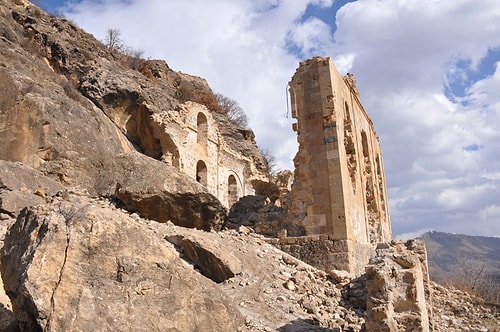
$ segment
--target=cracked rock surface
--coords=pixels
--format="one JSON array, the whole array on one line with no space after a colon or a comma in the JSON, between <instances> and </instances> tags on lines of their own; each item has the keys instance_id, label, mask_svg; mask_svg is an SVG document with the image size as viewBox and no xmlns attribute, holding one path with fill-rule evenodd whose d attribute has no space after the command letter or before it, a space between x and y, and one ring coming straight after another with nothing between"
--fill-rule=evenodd
<instances>
[{"instance_id":1,"label":"cracked rock surface","mask_svg":"<svg viewBox=\"0 0 500 332\"><path fill-rule=\"evenodd\" d=\"M22 331L154 331L235 331L243 320L239 311L213 283L195 271L180 258L173 245L155 236L152 230L144 227L137 221L141 218L132 216L106 202L76 195L66 199L55 198L51 204L24 209L6 235L2 254L1 271L6 291L12 302L13 312Z\"/></svg>"}]
</instances>

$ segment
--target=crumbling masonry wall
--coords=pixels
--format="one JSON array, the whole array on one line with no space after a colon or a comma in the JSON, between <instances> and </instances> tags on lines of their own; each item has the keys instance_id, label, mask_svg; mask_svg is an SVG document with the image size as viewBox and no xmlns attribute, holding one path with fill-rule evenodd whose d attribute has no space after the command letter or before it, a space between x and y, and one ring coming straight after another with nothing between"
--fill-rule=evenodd
<instances>
[{"instance_id":1,"label":"crumbling masonry wall","mask_svg":"<svg viewBox=\"0 0 500 332\"><path fill-rule=\"evenodd\" d=\"M301 63L289 84L292 108L292 116L298 121L292 126L297 135L299 150L294 160L295 168L294 182L292 188L291 224L287 227L291 236L327 235L333 241L343 241L347 250L343 264L347 266L346 270L357 271L359 266L365 266L370 256L366 257L360 262L355 260L355 252L369 251L376 243L390 241L392 238L382 157L379 141L371 120L361 104L353 76L348 74L345 78L340 75L330 58L315 57ZM298 228L302 233L290 233Z\"/></svg>"},{"instance_id":2,"label":"crumbling masonry wall","mask_svg":"<svg viewBox=\"0 0 500 332\"><path fill-rule=\"evenodd\" d=\"M410 240L405 242L397 241L379 245L376 251L376 256L372 258L366 269L367 302L366 325L366 331L432 331L433 327L431 323L433 315L431 301L431 290L428 270L427 255L424 242L420 240Z\"/></svg>"},{"instance_id":3,"label":"crumbling masonry wall","mask_svg":"<svg viewBox=\"0 0 500 332\"><path fill-rule=\"evenodd\" d=\"M348 271L354 275L358 276L363 274L369 258L374 256L375 250L373 247L360 244L354 241L344 239L344 240L335 239L332 235L323 234L321 235L315 235L295 237L273 238L266 240L276 247L306 262L311 265L326 271L335 270L341 270ZM358 262L358 264L352 264L352 262Z\"/></svg>"},{"instance_id":4,"label":"crumbling masonry wall","mask_svg":"<svg viewBox=\"0 0 500 332\"><path fill-rule=\"evenodd\" d=\"M210 193L219 199L222 204L229 208L242 196L255 194L251 181L257 179L267 179L265 174L256 170L249 158L231 149L220 134L217 122L206 107L194 102L186 102L179 107L180 120L181 126L176 122L165 123L161 133L162 161L177 168L206 187Z\"/></svg>"}]
</instances>

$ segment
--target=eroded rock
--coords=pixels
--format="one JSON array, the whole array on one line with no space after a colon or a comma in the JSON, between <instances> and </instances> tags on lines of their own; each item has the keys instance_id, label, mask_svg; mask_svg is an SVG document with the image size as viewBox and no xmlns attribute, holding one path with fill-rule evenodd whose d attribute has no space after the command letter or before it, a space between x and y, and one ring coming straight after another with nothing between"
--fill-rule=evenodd
<instances>
[{"instance_id":1,"label":"eroded rock","mask_svg":"<svg viewBox=\"0 0 500 332\"><path fill-rule=\"evenodd\" d=\"M45 176L38 171L19 162L12 162L0 160L0 212L8 215L14 219L20 211L25 207L45 203L46 199L64 189L62 185L50 178Z\"/></svg>"},{"instance_id":2,"label":"eroded rock","mask_svg":"<svg viewBox=\"0 0 500 332\"><path fill-rule=\"evenodd\" d=\"M237 309L209 280L204 278L183 262L174 247L156 237L154 233L126 214L108 204L89 200L84 197L73 197L71 202L58 201L50 205L24 209L7 234L2 252L1 271L7 293L11 299L14 313L22 330L37 331L93 330L97 331L123 330L146 331L157 330L196 331L235 331L243 321ZM163 225L155 223L156 230Z\"/></svg>"},{"instance_id":3,"label":"eroded rock","mask_svg":"<svg viewBox=\"0 0 500 332\"><path fill-rule=\"evenodd\" d=\"M226 208L199 183L172 167L168 167L163 163L137 153L117 155L114 173L116 177L116 190L113 195L124 204L128 210L137 212L143 217L164 223L168 221L180 226L205 230L220 230L227 213Z\"/></svg>"},{"instance_id":4,"label":"eroded rock","mask_svg":"<svg viewBox=\"0 0 500 332\"><path fill-rule=\"evenodd\" d=\"M231 254L226 247L218 244L213 237L203 235L198 233L185 237L178 235L167 237L166 239L175 244L181 249L184 256L198 268L203 275L218 283L222 282L242 272L242 262Z\"/></svg>"}]
</instances>

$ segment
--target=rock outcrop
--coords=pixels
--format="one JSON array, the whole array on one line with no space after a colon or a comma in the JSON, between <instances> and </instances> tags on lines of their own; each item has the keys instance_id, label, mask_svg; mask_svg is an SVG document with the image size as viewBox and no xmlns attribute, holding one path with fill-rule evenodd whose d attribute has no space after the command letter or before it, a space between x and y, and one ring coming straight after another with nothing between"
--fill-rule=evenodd
<instances>
[{"instance_id":1,"label":"rock outcrop","mask_svg":"<svg viewBox=\"0 0 500 332\"><path fill-rule=\"evenodd\" d=\"M103 201L94 201L81 196L71 196L68 201L56 198L50 205L43 205L23 210L7 234L2 254L1 271L7 293L11 299L15 316L21 329L25 331L120 330L149 331L153 330L200 331L235 331L244 322L238 310L214 284L197 273L180 259L175 249L144 226L138 217L134 218ZM156 224L156 233L160 232L161 224Z\"/></svg>"},{"instance_id":2,"label":"rock outcrop","mask_svg":"<svg viewBox=\"0 0 500 332\"><path fill-rule=\"evenodd\" d=\"M265 167L251 131L238 127L221 114L216 114L206 107L213 107L214 94L204 79L174 71L163 61L137 59L109 49L90 35L66 20L49 15L28 2L0 0L0 17L3 37L0 41L0 59L3 65L0 69L0 129L3 138L0 142L0 160L20 162L55 180L67 188L81 188L93 195L112 197L121 201L125 207L146 217L162 222L171 221L180 225L205 229L219 229L226 215L225 209L234 198L227 195L229 187L233 196L243 196L245 190L252 192L250 185L236 183L234 174L248 183L253 179L266 180ZM197 155L197 138L202 125L212 125L207 131L205 141L221 143ZM25 205L28 197L17 191L2 200L12 207ZM206 122L197 124L196 114L205 118ZM140 61L140 66L131 66L131 60ZM128 173L124 174L121 168L125 163ZM206 178L204 182L199 179L202 171ZM197 168L197 161L206 168ZM141 188L133 182L140 182ZM241 148L236 148L241 140Z\"/></svg>"},{"instance_id":3,"label":"rock outcrop","mask_svg":"<svg viewBox=\"0 0 500 332\"><path fill-rule=\"evenodd\" d=\"M37 204L44 203L46 199L56 194L65 188L58 182L45 176L41 173L30 167L18 162L11 162L0 160L0 212L11 218L15 218L22 209L28 206L32 206Z\"/></svg>"},{"instance_id":4,"label":"rock outcrop","mask_svg":"<svg viewBox=\"0 0 500 332\"><path fill-rule=\"evenodd\" d=\"M220 230L227 214L226 208L199 183L191 180L178 170L159 161L146 157L136 152L125 154L117 155L114 161L112 174L116 177L114 185L115 191L111 196L119 200L127 210L138 213L143 217L161 222L170 221L177 225L185 227L202 229L207 231L212 230Z\"/></svg>"}]
</instances>

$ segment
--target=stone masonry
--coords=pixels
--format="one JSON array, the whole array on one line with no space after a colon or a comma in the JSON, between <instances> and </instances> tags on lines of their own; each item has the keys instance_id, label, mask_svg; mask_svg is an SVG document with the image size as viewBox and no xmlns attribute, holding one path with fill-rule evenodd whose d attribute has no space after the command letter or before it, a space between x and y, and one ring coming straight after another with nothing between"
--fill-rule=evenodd
<instances>
[{"instance_id":1,"label":"stone masonry","mask_svg":"<svg viewBox=\"0 0 500 332\"><path fill-rule=\"evenodd\" d=\"M332 257L328 261L337 261L337 267L359 274L364 269L377 243L390 241L392 237L388 208L384 171L379 141L371 120L361 104L356 86L354 77L349 74L342 78L330 58L315 57L301 63L289 84L292 108L292 116L298 121L292 126L298 137L299 150L294 160L295 168L295 177L292 189L291 223L288 228L291 236L302 236L327 235L327 239L318 240L329 242L319 246L316 240L315 246L325 248L344 248L343 252L328 251L321 254ZM289 241L282 241L286 250ZM309 243L298 238L295 242ZM289 230L297 230L301 232L295 234Z\"/></svg>"},{"instance_id":2,"label":"stone masonry","mask_svg":"<svg viewBox=\"0 0 500 332\"><path fill-rule=\"evenodd\" d=\"M256 169L251 159L230 148L219 131L218 124L208 109L203 105L193 102L186 102L180 106L179 112L183 121L181 127L174 123L165 124L165 128L161 129L160 140L162 153L161 160L169 165L173 166L199 182L207 188L211 194L218 198L222 204L229 208L242 196L256 194L251 182L253 179L268 180L263 172ZM156 121L161 122L161 113Z\"/></svg>"},{"instance_id":3,"label":"stone masonry","mask_svg":"<svg viewBox=\"0 0 500 332\"><path fill-rule=\"evenodd\" d=\"M366 331L420 331L425 332L434 330L431 322L433 317L431 298L431 288L428 270L427 256L424 242L420 240L410 240L405 242L401 241L395 241L379 245L376 251L376 256L372 258L366 269L367 302L366 321Z\"/></svg>"}]
</instances>

